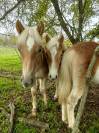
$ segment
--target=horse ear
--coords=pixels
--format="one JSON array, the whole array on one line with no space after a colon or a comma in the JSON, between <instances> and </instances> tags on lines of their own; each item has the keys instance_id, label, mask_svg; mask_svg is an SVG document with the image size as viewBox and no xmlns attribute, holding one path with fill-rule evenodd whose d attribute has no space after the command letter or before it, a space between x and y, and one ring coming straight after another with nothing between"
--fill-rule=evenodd
<instances>
[{"instance_id":1,"label":"horse ear","mask_svg":"<svg viewBox=\"0 0 99 133\"><path fill-rule=\"evenodd\" d=\"M59 37L58 42L59 40L59 45L60 49L64 50L64 42L63 44L64 40L64 36L61 34Z\"/></svg>"},{"instance_id":2,"label":"horse ear","mask_svg":"<svg viewBox=\"0 0 99 133\"><path fill-rule=\"evenodd\" d=\"M45 43L48 43L50 40L51 39L49 35L47 34L49 33L44 33L43 36L43 41L44 39Z\"/></svg>"},{"instance_id":3,"label":"horse ear","mask_svg":"<svg viewBox=\"0 0 99 133\"><path fill-rule=\"evenodd\" d=\"M37 31L38 31L40 35L42 35L44 31L44 23L41 21L37 26Z\"/></svg>"},{"instance_id":4,"label":"horse ear","mask_svg":"<svg viewBox=\"0 0 99 133\"><path fill-rule=\"evenodd\" d=\"M60 44L63 44L64 38L63 34L60 35L58 40Z\"/></svg>"},{"instance_id":5,"label":"horse ear","mask_svg":"<svg viewBox=\"0 0 99 133\"><path fill-rule=\"evenodd\" d=\"M24 27L18 19L16 22L16 29L19 34L21 34L23 32L24 28Z\"/></svg>"}]
</instances>

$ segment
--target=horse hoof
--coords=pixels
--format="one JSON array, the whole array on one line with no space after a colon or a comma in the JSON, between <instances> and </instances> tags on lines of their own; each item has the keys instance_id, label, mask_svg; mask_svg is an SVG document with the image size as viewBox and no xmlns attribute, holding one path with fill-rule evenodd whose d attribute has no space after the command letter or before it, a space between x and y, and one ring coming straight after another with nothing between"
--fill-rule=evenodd
<instances>
[{"instance_id":1,"label":"horse hoof","mask_svg":"<svg viewBox=\"0 0 99 133\"><path fill-rule=\"evenodd\" d=\"M69 123L68 128L73 129L73 125L71 123L70 125Z\"/></svg>"},{"instance_id":2,"label":"horse hoof","mask_svg":"<svg viewBox=\"0 0 99 133\"><path fill-rule=\"evenodd\" d=\"M32 117L36 117L36 109L33 109L32 112Z\"/></svg>"},{"instance_id":3,"label":"horse hoof","mask_svg":"<svg viewBox=\"0 0 99 133\"><path fill-rule=\"evenodd\" d=\"M36 112L32 112L32 117L35 118L36 116Z\"/></svg>"},{"instance_id":4,"label":"horse hoof","mask_svg":"<svg viewBox=\"0 0 99 133\"><path fill-rule=\"evenodd\" d=\"M68 121L66 120L61 120L67 125L68 125Z\"/></svg>"},{"instance_id":5,"label":"horse hoof","mask_svg":"<svg viewBox=\"0 0 99 133\"><path fill-rule=\"evenodd\" d=\"M44 105L47 106L47 101L44 101Z\"/></svg>"},{"instance_id":6,"label":"horse hoof","mask_svg":"<svg viewBox=\"0 0 99 133\"><path fill-rule=\"evenodd\" d=\"M63 122L67 125L68 125L68 121L66 120Z\"/></svg>"},{"instance_id":7,"label":"horse hoof","mask_svg":"<svg viewBox=\"0 0 99 133\"><path fill-rule=\"evenodd\" d=\"M54 96L53 100L56 102L58 101L58 97Z\"/></svg>"},{"instance_id":8,"label":"horse hoof","mask_svg":"<svg viewBox=\"0 0 99 133\"><path fill-rule=\"evenodd\" d=\"M27 118L29 119L34 118L33 114L32 113L28 115Z\"/></svg>"}]
</instances>

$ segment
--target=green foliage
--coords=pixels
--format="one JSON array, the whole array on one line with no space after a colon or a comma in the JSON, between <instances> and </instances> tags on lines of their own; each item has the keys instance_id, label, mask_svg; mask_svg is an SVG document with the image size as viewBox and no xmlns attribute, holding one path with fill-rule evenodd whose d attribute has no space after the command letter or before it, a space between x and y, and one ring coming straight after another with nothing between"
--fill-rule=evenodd
<instances>
[{"instance_id":1,"label":"green foliage","mask_svg":"<svg viewBox=\"0 0 99 133\"><path fill-rule=\"evenodd\" d=\"M93 38L98 37L99 39L99 25L95 25L97 26L91 30L87 33L85 37L88 39L92 40Z\"/></svg>"},{"instance_id":2,"label":"green foliage","mask_svg":"<svg viewBox=\"0 0 99 133\"><path fill-rule=\"evenodd\" d=\"M0 45L4 45L5 43L4 38L3 40L1 36L0 39Z\"/></svg>"},{"instance_id":3,"label":"green foliage","mask_svg":"<svg viewBox=\"0 0 99 133\"><path fill-rule=\"evenodd\" d=\"M41 21L41 20L44 21L44 18L45 18L48 8L50 2L50 0L39 0L38 2L36 2L38 4L36 5L37 6L35 11L35 13L32 13L31 16L29 17L29 19L28 19L28 25L30 26L30 25L33 25L33 21L37 23L38 22ZM33 4L32 2L31 4ZM33 9L32 9L33 10ZM33 12L33 11L32 12Z\"/></svg>"},{"instance_id":4,"label":"green foliage","mask_svg":"<svg viewBox=\"0 0 99 133\"><path fill-rule=\"evenodd\" d=\"M64 43L66 46L71 46L72 44L70 40L65 40Z\"/></svg>"},{"instance_id":5,"label":"green foliage","mask_svg":"<svg viewBox=\"0 0 99 133\"><path fill-rule=\"evenodd\" d=\"M17 8L16 6L15 10L12 10L13 12L8 13L6 17L6 22L4 19L4 21L2 20L1 26L2 28L2 24L7 30L7 32L11 32L11 29L13 32L13 25L15 28L15 23L17 19L19 19L24 23L27 25L32 26L33 26L40 21L44 21L46 29L44 30L46 31L52 35L57 34L55 33L59 32L61 27L67 27L68 30L65 31L68 37L72 36L73 39L70 40L75 40L74 42L83 40L83 36L85 35L84 31L86 27L86 24L89 25L91 24L90 21L93 16L95 16L95 18L98 14L98 6L97 6L99 2L98 0L82 0L83 5L82 8L82 14L79 15L79 10L78 5L79 1L78 0L72 1L74 0L56 0L56 2L58 1L59 6L62 13L60 13L60 15L64 20L64 26L59 22L56 11L54 10L53 5L51 2L51 0L24 0ZM5 0L1 1L0 0L0 4L1 18L5 11L4 9L9 9L17 2L14 2L10 0L7 1ZM83 18L83 22L81 22L81 26L79 26L80 24L78 23L80 17ZM11 38L12 43L16 42L15 41L14 37L12 40ZM0 44L3 44L3 42L0 38ZM81 33L79 35L79 29L81 29ZM97 8L97 10L94 9ZM59 12L58 9L57 11ZM7 29L6 27L7 25ZM81 34L83 35L80 35Z\"/></svg>"},{"instance_id":6,"label":"green foliage","mask_svg":"<svg viewBox=\"0 0 99 133\"><path fill-rule=\"evenodd\" d=\"M0 37L0 45L3 45L1 46L6 45L15 45L16 44L16 40L17 40L15 36L13 35L9 36L5 35L1 36Z\"/></svg>"},{"instance_id":7,"label":"green foliage","mask_svg":"<svg viewBox=\"0 0 99 133\"><path fill-rule=\"evenodd\" d=\"M15 45L17 40L16 36L10 36L8 42L8 44L13 45Z\"/></svg>"},{"instance_id":8,"label":"green foliage","mask_svg":"<svg viewBox=\"0 0 99 133\"><path fill-rule=\"evenodd\" d=\"M93 1L91 0L83 0L83 4L82 11L83 9L83 14L82 14L84 19L83 22L83 26L87 21L88 23L89 18L93 16L95 13L93 9ZM70 10L73 14L73 20L72 20L76 27L77 27L79 19L79 15L78 2L77 1L73 3L72 3L70 7Z\"/></svg>"},{"instance_id":9,"label":"green foliage","mask_svg":"<svg viewBox=\"0 0 99 133\"><path fill-rule=\"evenodd\" d=\"M40 0L38 6L38 8L34 16L34 19L37 21L44 20L44 18L46 15L46 13L48 9L48 7L50 0Z\"/></svg>"},{"instance_id":10,"label":"green foliage","mask_svg":"<svg viewBox=\"0 0 99 133\"><path fill-rule=\"evenodd\" d=\"M95 15L95 13L93 9L93 0L85 0L84 14L84 22L88 21L90 17L93 17L91 16Z\"/></svg>"}]
</instances>

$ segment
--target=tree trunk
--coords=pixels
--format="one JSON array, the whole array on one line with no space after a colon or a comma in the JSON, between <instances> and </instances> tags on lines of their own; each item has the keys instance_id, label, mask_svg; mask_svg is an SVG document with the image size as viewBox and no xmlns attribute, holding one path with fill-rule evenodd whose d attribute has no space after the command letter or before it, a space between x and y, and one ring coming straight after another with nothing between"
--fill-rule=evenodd
<instances>
[{"instance_id":1,"label":"tree trunk","mask_svg":"<svg viewBox=\"0 0 99 133\"><path fill-rule=\"evenodd\" d=\"M63 18L62 14L59 7L58 0L51 0L52 3L54 7L58 17L60 24L64 31L67 35L70 40L73 44L78 42L78 40L73 37L75 36L72 36L69 30L67 22L66 24Z\"/></svg>"}]
</instances>

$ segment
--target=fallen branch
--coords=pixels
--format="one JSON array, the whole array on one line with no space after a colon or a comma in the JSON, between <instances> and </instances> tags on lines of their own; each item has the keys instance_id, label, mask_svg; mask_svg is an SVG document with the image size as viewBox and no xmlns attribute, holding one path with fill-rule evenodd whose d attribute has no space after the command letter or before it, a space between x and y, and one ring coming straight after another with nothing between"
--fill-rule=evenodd
<instances>
[{"instance_id":1,"label":"fallen branch","mask_svg":"<svg viewBox=\"0 0 99 133\"><path fill-rule=\"evenodd\" d=\"M83 114L84 107L86 102L87 94L88 96L89 84L90 83L92 76L92 70L94 65L96 61L96 54L99 53L99 47L97 47L94 52L93 56L89 65L86 77L86 88L85 88L83 96L82 96L80 104L78 110L77 114L76 119L73 130L72 129L72 133L76 133L80 132L79 127L80 122L82 114Z\"/></svg>"},{"instance_id":2,"label":"fallen branch","mask_svg":"<svg viewBox=\"0 0 99 133\"><path fill-rule=\"evenodd\" d=\"M37 120L33 120L25 118L19 117L20 118L16 118L16 121L19 122L24 123L24 124L38 128L41 128L43 130L48 130L49 129L49 125L48 124ZM12 104L10 104L11 115L2 107L0 107L0 111L2 111L9 120L9 116L10 117L10 121L11 125L10 128L9 133L13 133L13 130L15 125L15 120L14 122L15 116L15 106Z\"/></svg>"},{"instance_id":3,"label":"fallen branch","mask_svg":"<svg viewBox=\"0 0 99 133\"><path fill-rule=\"evenodd\" d=\"M49 127L50 126L46 123L36 120L34 120L23 118L20 117L19 119L18 117L18 121L26 124L26 125L30 125L36 127L38 127L44 129L48 129Z\"/></svg>"},{"instance_id":4,"label":"fallen branch","mask_svg":"<svg viewBox=\"0 0 99 133\"><path fill-rule=\"evenodd\" d=\"M9 133L13 133L14 129L15 119L15 107L13 103L10 103L9 105L11 112L10 118L10 122L11 124L9 129Z\"/></svg>"}]
</instances>

